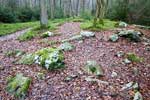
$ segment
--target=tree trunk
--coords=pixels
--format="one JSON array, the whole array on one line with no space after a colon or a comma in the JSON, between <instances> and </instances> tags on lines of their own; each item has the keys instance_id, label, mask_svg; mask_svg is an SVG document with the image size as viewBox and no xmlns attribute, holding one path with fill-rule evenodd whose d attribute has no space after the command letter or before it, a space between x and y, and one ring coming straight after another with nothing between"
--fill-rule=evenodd
<instances>
[{"instance_id":1,"label":"tree trunk","mask_svg":"<svg viewBox=\"0 0 150 100\"><path fill-rule=\"evenodd\" d=\"M40 6L41 12L41 16L40 20L41 28L47 28L48 26L48 18L47 11L46 0L40 0Z\"/></svg>"},{"instance_id":2,"label":"tree trunk","mask_svg":"<svg viewBox=\"0 0 150 100\"><path fill-rule=\"evenodd\" d=\"M54 19L54 0L50 0L50 4L51 14L51 19Z\"/></svg>"}]
</instances>

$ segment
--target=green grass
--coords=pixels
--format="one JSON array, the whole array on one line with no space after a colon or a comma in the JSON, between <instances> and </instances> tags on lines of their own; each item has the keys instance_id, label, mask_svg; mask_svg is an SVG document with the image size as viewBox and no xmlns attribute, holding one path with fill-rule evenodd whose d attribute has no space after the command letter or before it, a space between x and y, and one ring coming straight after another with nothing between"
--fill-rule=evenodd
<instances>
[{"instance_id":1,"label":"green grass","mask_svg":"<svg viewBox=\"0 0 150 100\"><path fill-rule=\"evenodd\" d=\"M98 24L95 28L93 25L93 20L89 21L90 20L87 20L81 24L81 28L85 30L97 31L110 29L114 29L116 26L117 22L109 20L110 19L104 19L103 22L104 20L104 25L100 24Z\"/></svg>"},{"instance_id":2,"label":"green grass","mask_svg":"<svg viewBox=\"0 0 150 100\"><path fill-rule=\"evenodd\" d=\"M27 22L25 23L19 23L7 24L1 23L0 26L0 36L2 36L13 33L20 30L30 27L34 26L38 24L38 22Z\"/></svg>"},{"instance_id":3,"label":"green grass","mask_svg":"<svg viewBox=\"0 0 150 100\"><path fill-rule=\"evenodd\" d=\"M33 28L24 34L18 37L19 42L20 41L23 41L30 40L36 36L41 36L41 34L47 31L53 31L57 29L58 27L59 26L63 24L65 22L70 20L68 19L57 19L53 20L49 20L48 27L47 29L41 29L40 24L36 24Z\"/></svg>"}]
</instances>

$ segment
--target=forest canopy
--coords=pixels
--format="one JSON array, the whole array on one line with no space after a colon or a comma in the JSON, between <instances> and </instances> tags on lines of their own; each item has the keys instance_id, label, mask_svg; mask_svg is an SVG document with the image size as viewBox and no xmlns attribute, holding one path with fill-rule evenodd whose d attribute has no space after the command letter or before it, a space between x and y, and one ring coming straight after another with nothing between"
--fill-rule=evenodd
<instances>
[{"instance_id":1,"label":"forest canopy","mask_svg":"<svg viewBox=\"0 0 150 100\"><path fill-rule=\"evenodd\" d=\"M103 1L107 1L107 5L105 17L113 20L125 21L129 23L133 23L146 25L150 25L150 11L149 13L150 5L150 0L105 0ZM40 0L0 0L0 22L9 23L19 22L23 22L39 20L40 18ZM48 17L52 19L55 18L61 18L76 17L80 17L86 19L92 19L96 12L96 0L45 0L46 2L47 9L48 13Z\"/></svg>"}]
</instances>

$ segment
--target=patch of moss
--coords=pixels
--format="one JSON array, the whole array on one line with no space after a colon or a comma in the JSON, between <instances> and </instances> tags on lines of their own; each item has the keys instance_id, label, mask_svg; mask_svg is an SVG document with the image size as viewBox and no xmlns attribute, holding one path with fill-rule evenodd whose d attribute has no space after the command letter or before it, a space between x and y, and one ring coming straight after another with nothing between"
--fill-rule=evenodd
<instances>
[{"instance_id":1,"label":"patch of moss","mask_svg":"<svg viewBox=\"0 0 150 100\"><path fill-rule=\"evenodd\" d=\"M45 48L43 49L42 49L36 52L35 55L35 59L34 57L35 63L36 63L49 70L54 70L59 69L64 67L64 61L63 63L64 57L62 51L55 48Z\"/></svg>"},{"instance_id":2,"label":"patch of moss","mask_svg":"<svg viewBox=\"0 0 150 100\"><path fill-rule=\"evenodd\" d=\"M9 57L12 56L16 56L17 57L22 55L26 53L25 52L17 49L15 50L10 50L6 52L5 51L5 55Z\"/></svg>"},{"instance_id":3,"label":"patch of moss","mask_svg":"<svg viewBox=\"0 0 150 100\"><path fill-rule=\"evenodd\" d=\"M29 88L31 81L31 79L27 77L24 77L23 74L18 74L14 77L9 78L8 82L6 83L8 83L6 89L9 93L13 94L16 98L21 99L25 98L27 92Z\"/></svg>"},{"instance_id":4,"label":"patch of moss","mask_svg":"<svg viewBox=\"0 0 150 100\"><path fill-rule=\"evenodd\" d=\"M17 64L21 64L30 65L34 63L34 54L26 54L24 55L23 55L19 61L18 60Z\"/></svg>"},{"instance_id":5,"label":"patch of moss","mask_svg":"<svg viewBox=\"0 0 150 100\"><path fill-rule=\"evenodd\" d=\"M142 62L143 60L144 59L140 57L133 53L128 53L127 56L128 59L133 62Z\"/></svg>"},{"instance_id":6,"label":"patch of moss","mask_svg":"<svg viewBox=\"0 0 150 100\"><path fill-rule=\"evenodd\" d=\"M114 29L116 26L116 24L117 22L106 19L103 20L104 25L100 24L97 24L95 28L93 25L93 21L88 21L88 20L82 23L80 27L85 30L97 31L110 29Z\"/></svg>"},{"instance_id":7,"label":"patch of moss","mask_svg":"<svg viewBox=\"0 0 150 100\"><path fill-rule=\"evenodd\" d=\"M30 40L36 36L36 33L33 31L29 30L29 31L18 37L19 42L20 41L23 41Z\"/></svg>"}]
</instances>

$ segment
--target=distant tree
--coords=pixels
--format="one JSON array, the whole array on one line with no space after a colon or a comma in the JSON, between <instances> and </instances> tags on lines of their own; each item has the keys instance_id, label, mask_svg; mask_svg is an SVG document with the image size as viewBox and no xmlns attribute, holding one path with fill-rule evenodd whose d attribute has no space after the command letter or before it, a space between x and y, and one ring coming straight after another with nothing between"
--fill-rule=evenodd
<instances>
[{"instance_id":1,"label":"distant tree","mask_svg":"<svg viewBox=\"0 0 150 100\"><path fill-rule=\"evenodd\" d=\"M98 22L99 23L103 25L104 24L103 21L104 16L106 11L107 5L107 0L96 0L96 14L94 19L94 23L93 24L95 28Z\"/></svg>"},{"instance_id":2,"label":"distant tree","mask_svg":"<svg viewBox=\"0 0 150 100\"><path fill-rule=\"evenodd\" d=\"M48 26L48 19L47 10L46 1L48 0L40 0L40 6L41 12L41 16L40 20L41 28L47 28Z\"/></svg>"}]
</instances>

